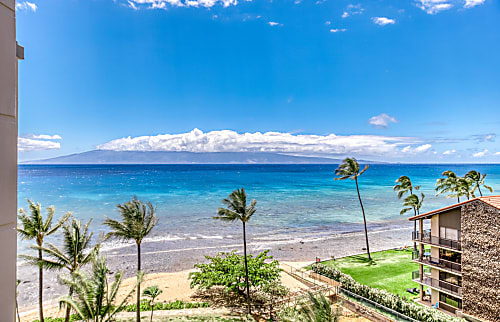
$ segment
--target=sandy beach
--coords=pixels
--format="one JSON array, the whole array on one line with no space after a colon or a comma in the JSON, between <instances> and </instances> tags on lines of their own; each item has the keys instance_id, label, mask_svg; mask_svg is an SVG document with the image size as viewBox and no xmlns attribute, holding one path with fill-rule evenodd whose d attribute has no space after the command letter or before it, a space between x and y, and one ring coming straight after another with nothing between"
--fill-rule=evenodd
<instances>
[{"instance_id":1,"label":"sandy beach","mask_svg":"<svg viewBox=\"0 0 500 322\"><path fill-rule=\"evenodd\" d=\"M142 255L143 270L149 275L145 285L154 284L159 280L164 279L165 283L161 300L172 300L176 299L187 300L194 292L189 286L187 275L195 263L205 261L205 255L214 255L221 251L241 250L241 245L234 244L226 245L220 245L208 242L202 246L183 241L183 247L179 247L174 240L144 243ZM251 253L257 253L266 249L270 250L270 255L282 262L298 262L302 265L314 262L317 256L322 260L329 259L333 256L340 257L364 252L365 242L363 232L333 235L330 237L293 242L281 241L270 243L264 248L262 244L254 242L249 242L249 249ZM26 312L36 309L38 289L36 268L20 264L18 268L18 277L21 281L18 299L21 311ZM136 255L134 245L111 249L103 251L107 258L108 264L112 272L124 270L127 281L123 284L125 293L127 283L133 283L136 264ZM371 251L375 251L398 247L411 244L411 227L388 230L382 230L369 232L369 236ZM56 304L59 296L66 294L66 288L60 285L57 280L58 272L46 272L44 278L44 304Z\"/></svg>"}]
</instances>

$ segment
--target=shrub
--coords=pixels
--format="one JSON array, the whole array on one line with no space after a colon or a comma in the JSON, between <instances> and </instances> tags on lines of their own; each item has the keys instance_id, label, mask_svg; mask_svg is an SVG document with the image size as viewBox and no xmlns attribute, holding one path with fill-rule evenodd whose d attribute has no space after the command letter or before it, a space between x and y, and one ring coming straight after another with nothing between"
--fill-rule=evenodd
<instances>
[{"instance_id":1,"label":"shrub","mask_svg":"<svg viewBox=\"0 0 500 322\"><path fill-rule=\"evenodd\" d=\"M211 305L207 302L185 302L178 300L173 302L161 303L155 303L154 310L170 310L190 308L206 308ZM141 311L146 311L151 310L151 306L148 300L141 300ZM130 312L134 312L138 309L136 304L128 304L124 309L125 311Z\"/></svg>"},{"instance_id":2,"label":"shrub","mask_svg":"<svg viewBox=\"0 0 500 322\"><path fill-rule=\"evenodd\" d=\"M422 306L402 298L398 295L393 294L386 291L364 285L357 282L350 276L333 267L328 266L321 264L313 264L312 269L314 272L332 279L341 283L341 287L346 290L366 298L372 301L419 321L436 322L463 321L463 319L457 318L453 318L448 315L437 310Z\"/></svg>"}]
</instances>

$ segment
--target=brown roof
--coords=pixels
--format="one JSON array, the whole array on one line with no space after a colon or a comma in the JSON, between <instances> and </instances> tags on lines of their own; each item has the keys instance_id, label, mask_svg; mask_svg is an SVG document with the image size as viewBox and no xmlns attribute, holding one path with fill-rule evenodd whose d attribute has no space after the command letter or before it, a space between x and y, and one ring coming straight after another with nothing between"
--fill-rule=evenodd
<instances>
[{"instance_id":1,"label":"brown roof","mask_svg":"<svg viewBox=\"0 0 500 322\"><path fill-rule=\"evenodd\" d=\"M410 221L414 220L440 213L449 210L459 207L460 207L464 204L478 200L479 200L487 204L500 210L500 195L495 195L497 196L483 196L468 200L455 204L435 210L422 214L415 216L409 218Z\"/></svg>"}]
</instances>

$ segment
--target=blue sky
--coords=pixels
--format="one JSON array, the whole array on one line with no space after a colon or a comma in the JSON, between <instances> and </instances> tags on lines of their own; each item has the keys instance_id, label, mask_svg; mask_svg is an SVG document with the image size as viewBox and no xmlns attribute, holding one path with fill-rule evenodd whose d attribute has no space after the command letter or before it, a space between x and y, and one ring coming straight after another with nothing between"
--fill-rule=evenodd
<instances>
[{"instance_id":1,"label":"blue sky","mask_svg":"<svg viewBox=\"0 0 500 322\"><path fill-rule=\"evenodd\" d=\"M176 0L71 0L32 0L18 2L17 39L25 48L25 60L19 63L19 160L38 159L101 148L119 150L248 151L275 151L295 154L339 156L352 155L369 159L402 162L500 162L500 140L500 2L493 0L296 1Z\"/></svg>"}]
</instances>

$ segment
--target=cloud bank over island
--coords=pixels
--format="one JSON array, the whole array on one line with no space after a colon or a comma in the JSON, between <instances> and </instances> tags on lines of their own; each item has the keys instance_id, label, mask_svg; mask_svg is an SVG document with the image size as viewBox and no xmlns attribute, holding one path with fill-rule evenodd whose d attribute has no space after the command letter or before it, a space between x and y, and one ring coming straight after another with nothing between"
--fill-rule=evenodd
<instances>
[{"instance_id":1,"label":"cloud bank over island","mask_svg":"<svg viewBox=\"0 0 500 322\"><path fill-rule=\"evenodd\" d=\"M98 150L129 151L167 151L200 152L272 152L299 155L342 155L379 156L383 155L396 157L405 154L408 150L412 153L425 152L430 148L430 144L424 144L419 138L375 135L337 135L333 134L323 135L295 134L283 132L268 132L240 133L230 130L224 130L205 132L195 129L189 132L177 134L163 134L152 136L126 137L113 140L97 146ZM412 149L407 149L408 145Z\"/></svg>"}]
</instances>

